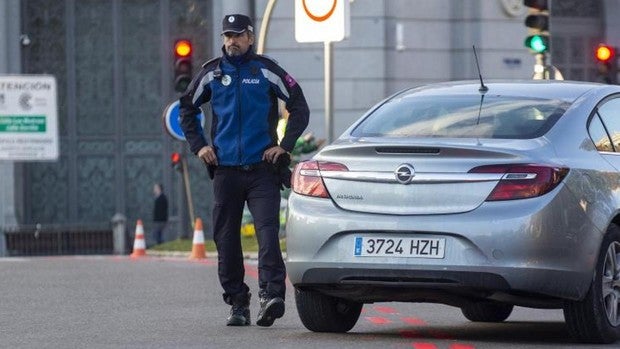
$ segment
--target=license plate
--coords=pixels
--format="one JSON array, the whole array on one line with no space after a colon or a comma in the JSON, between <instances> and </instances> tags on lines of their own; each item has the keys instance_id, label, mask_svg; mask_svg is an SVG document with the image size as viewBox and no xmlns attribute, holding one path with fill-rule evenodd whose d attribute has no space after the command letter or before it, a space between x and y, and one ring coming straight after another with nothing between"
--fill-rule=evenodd
<instances>
[{"instance_id":1,"label":"license plate","mask_svg":"<svg viewBox=\"0 0 620 349\"><path fill-rule=\"evenodd\" d=\"M355 237L354 256L366 256L401 257L434 258L440 259L445 257L445 238L383 238Z\"/></svg>"}]
</instances>

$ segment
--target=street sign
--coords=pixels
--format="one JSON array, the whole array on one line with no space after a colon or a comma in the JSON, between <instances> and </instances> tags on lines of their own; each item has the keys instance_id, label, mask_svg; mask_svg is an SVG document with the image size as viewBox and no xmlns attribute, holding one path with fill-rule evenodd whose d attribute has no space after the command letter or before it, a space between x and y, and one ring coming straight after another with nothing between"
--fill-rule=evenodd
<instances>
[{"instance_id":1,"label":"street sign","mask_svg":"<svg viewBox=\"0 0 620 349\"><path fill-rule=\"evenodd\" d=\"M57 89L55 77L48 75L2 75L0 79L0 160L26 161L49 160L57 160L59 156Z\"/></svg>"},{"instance_id":2,"label":"street sign","mask_svg":"<svg viewBox=\"0 0 620 349\"><path fill-rule=\"evenodd\" d=\"M295 38L297 42L334 42L341 41L349 36L350 30L350 23L349 0L295 0Z\"/></svg>"},{"instance_id":3,"label":"street sign","mask_svg":"<svg viewBox=\"0 0 620 349\"><path fill-rule=\"evenodd\" d=\"M179 100L169 104L165 110L163 116L162 120L164 125L164 128L171 137L177 140L186 141L186 139L180 125ZM199 119L200 125L204 127L205 118L202 112L196 116Z\"/></svg>"}]
</instances>

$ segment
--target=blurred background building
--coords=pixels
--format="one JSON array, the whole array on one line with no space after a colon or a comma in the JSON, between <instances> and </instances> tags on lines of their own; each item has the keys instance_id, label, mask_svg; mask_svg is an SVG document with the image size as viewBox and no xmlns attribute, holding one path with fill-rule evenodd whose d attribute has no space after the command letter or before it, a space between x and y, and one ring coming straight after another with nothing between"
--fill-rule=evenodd
<instances>
[{"instance_id":1,"label":"blurred background building","mask_svg":"<svg viewBox=\"0 0 620 349\"><path fill-rule=\"evenodd\" d=\"M0 162L0 227L40 224L78 225L83 227L108 225L115 212L125 214L130 228L139 217L144 220L148 232L152 206L152 184L162 182L171 202L172 225L168 230L168 239L187 234L190 226L185 209L181 176L170 167L170 154L175 151L188 155L185 145L173 140L163 131L161 118L164 108L178 96L173 87L173 45L177 39L189 39L193 46L193 72L198 72L201 63L221 53L221 18L228 13L246 13L254 18L257 34L265 37L265 54L274 58L300 82L311 108L311 121L308 129L319 138L325 138L323 91L323 44L299 44L294 39L294 0L276 0L266 33L259 32L268 0L2 0L0 4L0 74L51 74L56 77L58 86L61 157L55 162ZM348 0L350 4L351 30L349 39L333 44L334 74L334 135L338 135L370 107L388 95L406 87L438 81L478 78L471 45L476 46L483 76L487 79L530 79L533 73L534 57L523 45L528 30L523 23L528 11L521 0ZM620 12L620 0L555 0L552 6L550 63L559 68L565 79L591 81L599 79L593 48L602 42L620 46L620 25L613 15ZM209 232L211 205L211 187L203 166L189 155L191 186L196 215L203 218Z\"/></svg>"}]
</instances>

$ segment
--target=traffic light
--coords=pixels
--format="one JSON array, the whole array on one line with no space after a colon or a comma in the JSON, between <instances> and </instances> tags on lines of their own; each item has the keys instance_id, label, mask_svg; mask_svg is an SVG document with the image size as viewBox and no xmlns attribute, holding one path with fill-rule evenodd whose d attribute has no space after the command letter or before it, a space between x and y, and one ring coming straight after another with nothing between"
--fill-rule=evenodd
<instances>
[{"instance_id":1,"label":"traffic light","mask_svg":"<svg viewBox=\"0 0 620 349\"><path fill-rule=\"evenodd\" d=\"M528 35L525 40L524 45L536 54L544 54L548 52L550 48L549 27L549 0L523 0L524 6L529 7L528 15L525 19L525 25L528 29Z\"/></svg>"},{"instance_id":2,"label":"traffic light","mask_svg":"<svg viewBox=\"0 0 620 349\"><path fill-rule=\"evenodd\" d=\"M171 155L171 166L177 171L182 172L183 168L182 167L182 158L179 152L173 152Z\"/></svg>"},{"instance_id":3,"label":"traffic light","mask_svg":"<svg viewBox=\"0 0 620 349\"><path fill-rule=\"evenodd\" d=\"M177 40L174 45L174 90L177 92L185 92L192 79L192 56L193 50L191 42L188 40L182 39L184 40Z\"/></svg>"},{"instance_id":4,"label":"traffic light","mask_svg":"<svg viewBox=\"0 0 620 349\"><path fill-rule=\"evenodd\" d=\"M617 84L617 67L616 48L612 46L605 44L599 44L595 50L595 58L597 61L599 76L599 81L609 84Z\"/></svg>"}]
</instances>

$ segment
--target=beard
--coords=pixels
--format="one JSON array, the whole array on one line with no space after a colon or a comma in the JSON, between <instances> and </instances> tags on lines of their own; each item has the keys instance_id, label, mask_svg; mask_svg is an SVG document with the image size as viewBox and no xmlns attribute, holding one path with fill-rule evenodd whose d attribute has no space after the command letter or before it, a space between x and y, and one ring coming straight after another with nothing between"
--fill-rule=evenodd
<instances>
[{"instance_id":1,"label":"beard","mask_svg":"<svg viewBox=\"0 0 620 349\"><path fill-rule=\"evenodd\" d=\"M242 52L240 47L232 45L227 47L226 48L226 52L229 56L233 57L235 56L239 56L243 55L243 52Z\"/></svg>"}]
</instances>

